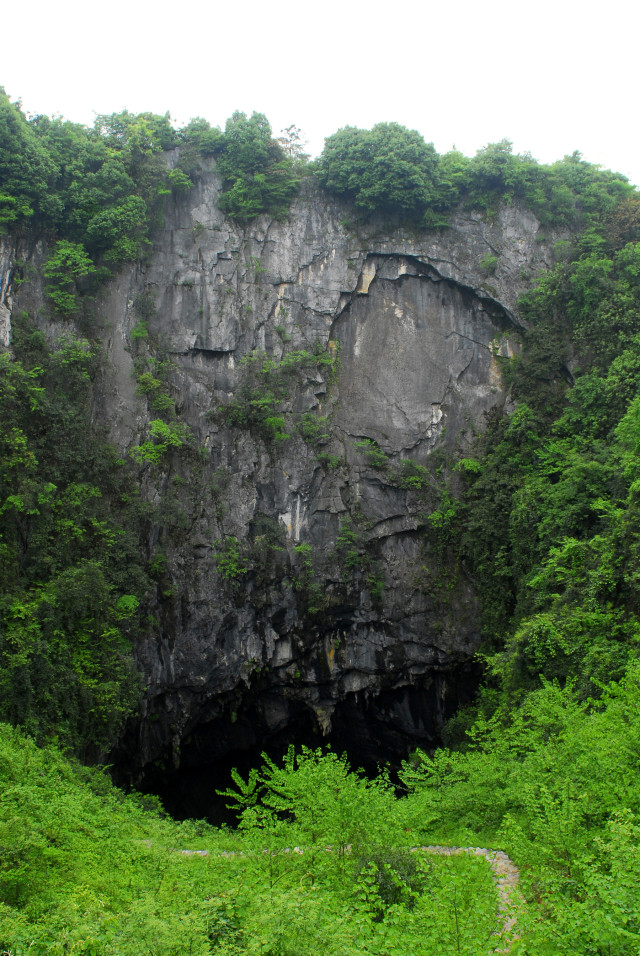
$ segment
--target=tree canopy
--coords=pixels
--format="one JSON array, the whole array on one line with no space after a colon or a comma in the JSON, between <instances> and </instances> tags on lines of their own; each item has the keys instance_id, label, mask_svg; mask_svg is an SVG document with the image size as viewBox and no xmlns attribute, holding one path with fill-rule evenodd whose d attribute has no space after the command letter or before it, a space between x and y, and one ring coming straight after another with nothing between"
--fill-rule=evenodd
<instances>
[{"instance_id":1,"label":"tree canopy","mask_svg":"<svg viewBox=\"0 0 640 956\"><path fill-rule=\"evenodd\" d=\"M613 210L621 199L634 191L623 176L605 171L583 161L578 152L550 166L539 164L530 156L514 155L509 140L487 145L471 159L455 150L439 156L432 145L425 142L421 134L395 123L380 123L369 131L347 126L326 139L324 150L316 165L316 177L328 192L352 202L356 212L365 217L373 213L428 227L445 227L452 208L461 203L489 215L495 214L500 204L518 202L532 209L544 224L580 226Z\"/></svg>"},{"instance_id":2,"label":"tree canopy","mask_svg":"<svg viewBox=\"0 0 640 956\"><path fill-rule=\"evenodd\" d=\"M438 198L438 156L432 144L426 144L420 134L395 123L379 123L369 131L347 126L326 139L323 153L318 162L316 174L321 184L330 192L353 201L355 208L363 212L395 212L414 220L419 220L431 203Z\"/></svg>"},{"instance_id":3,"label":"tree canopy","mask_svg":"<svg viewBox=\"0 0 640 956\"><path fill-rule=\"evenodd\" d=\"M224 132L215 148L216 165L223 178L223 191L220 201L220 207L233 218L248 221L263 213L278 218L286 216L290 204L298 189L299 180L295 173L295 163L291 156L286 155L282 147L272 136L271 126L264 114L254 112L248 119L245 113L235 112L227 121Z\"/></svg>"}]
</instances>

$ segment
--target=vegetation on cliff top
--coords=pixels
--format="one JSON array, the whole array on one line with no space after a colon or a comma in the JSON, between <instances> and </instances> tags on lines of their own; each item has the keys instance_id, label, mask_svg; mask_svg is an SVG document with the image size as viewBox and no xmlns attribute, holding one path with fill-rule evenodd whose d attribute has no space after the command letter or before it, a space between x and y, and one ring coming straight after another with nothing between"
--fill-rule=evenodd
<instances>
[{"instance_id":1,"label":"vegetation on cliff top","mask_svg":"<svg viewBox=\"0 0 640 956\"><path fill-rule=\"evenodd\" d=\"M441 155L416 132L394 123L381 123L368 130L346 127L326 139L324 150L315 167L316 178L328 192L352 201L357 215L364 216L375 213L398 221L429 228L446 226L452 209L462 203L487 215L495 214L500 204L517 202L532 210L543 225L582 227L613 210L621 198L634 192L624 178L584 162L577 152L549 166L537 163L531 156L513 155L511 144L506 140L484 147L471 159L456 151Z\"/></svg>"},{"instance_id":2,"label":"vegetation on cliff top","mask_svg":"<svg viewBox=\"0 0 640 956\"><path fill-rule=\"evenodd\" d=\"M276 140L264 114L233 113L222 131L197 118L181 129L174 129L168 115L119 113L98 116L92 129L46 115L27 118L0 87L0 231L8 229L48 238L52 249L46 273L51 301L62 315L71 315L78 309L77 292L90 293L115 268L144 254L154 228L162 221L164 198L189 190L200 173L203 159L213 157L224 184L218 204L228 216L245 223L264 213L277 219L285 218L303 175L313 175L327 192L352 202L357 217L375 214L416 227L445 227L452 209L462 202L486 214L494 214L501 202L520 202L534 211L543 224L581 227L612 211L619 200L632 191L625 178L583 162L577 153L548 167L527 156L514 156L507 140L487 146L470 159L455 151L440 156L418 133L395 123L379 123L370 130L347 127L328 137L321 157L309 165L299 146L299 131L293 126ZM177 150L170 164L166 159L169 150Z\"/></svg>"},{"instance_id":3,"label":"vegetation on cliff top","mask_svg":"<svg viewBox=\"0 0 640 956\"><path fill-rule=\"evenodd\" d=\"M78 312L78 292L89 294L120 265L144 255L154 229L161 223L165 198L190 190L204 158L213 156L224 183L219 205L230 217L246 222L263 213L282 219L298 189L300 162L294 147L288 150L272 137L271 128L264 114L235 112L222 131L211 128L205 120L194 119L182 130L174 130L168 115L121 113L98 116L92 129L46 115L27 119L17 104L12 104L0 87L0 230L46 238L52 250L44 274L49 281L47 290L55 309L65 317ZM167 160L168 151L178 149L173 166Z\"/></svg>"}]
</instances>

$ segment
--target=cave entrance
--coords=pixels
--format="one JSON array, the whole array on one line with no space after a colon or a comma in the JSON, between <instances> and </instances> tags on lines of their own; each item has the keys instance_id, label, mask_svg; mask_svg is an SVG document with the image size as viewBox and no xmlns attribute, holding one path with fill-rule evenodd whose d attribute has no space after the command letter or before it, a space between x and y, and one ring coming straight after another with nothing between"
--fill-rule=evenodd
<instances>
[{"instance_id":1,"label":"cave entrance","mask_svg":"<svg viewBox=\"0 0 640 956\"><path fill-rule=\"evenodd\" d=\"M198 725L181 742L179 768L171 769L155 764L145 768L137 789L159 796L167 811L176 819L205 819L215 825L236 823L236 818L216 791L232 786L231 771L235 767L245 779L251 769L263 763L262 754L279 761L290 746L329 747L339 754L346 753L352 767L373 776L381 766L395 772L415 748L431 750L440 745L443 723L472 698L478 683L478 672L471 667L456 676L436 674L409 686L383 690L375 696L351 693L335 705L329 732L323 733L315 714L303 701L279 698L272 691L270 697L248 695L246 702L233 711ZM268 719L275 709L287 715L275 729Z\"/></svg>"}]
</instances>

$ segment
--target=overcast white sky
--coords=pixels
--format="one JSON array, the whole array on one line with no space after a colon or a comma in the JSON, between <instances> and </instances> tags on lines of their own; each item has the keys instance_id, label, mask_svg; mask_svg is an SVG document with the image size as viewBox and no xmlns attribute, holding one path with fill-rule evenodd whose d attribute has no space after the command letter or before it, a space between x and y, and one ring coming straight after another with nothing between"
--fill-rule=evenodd
<instances>
[{"instance_id":1,"label":"overcast white sky","mask_svg":"<svg viewBox=\"0 0 640 956\"><path fill-rule=\"evenodd\" d=\"M276 134L292 122L303 129L311 155L321 152L324 138L346 124L367 128L379 121L396 121L419 131L442 153L454 145L469 155L488 143L510 138L517 152L529 152L541 162L550 162L578 149L586 159L621 172L640 185L640 133L638 123L638 36L640 5L634 0L611 0L597 5L586 0L406 0L398 2L331 0L305 5L304 0L226 1L111 0L101 4L78 0L27 0L3 39L0 57L0 82L12 99L21 99L26 113L56 114L91 125L95 114L122 110L167 112L181 125L199 115L220 126L234 110L265 112Z\"/></svg>"}]
</instances>

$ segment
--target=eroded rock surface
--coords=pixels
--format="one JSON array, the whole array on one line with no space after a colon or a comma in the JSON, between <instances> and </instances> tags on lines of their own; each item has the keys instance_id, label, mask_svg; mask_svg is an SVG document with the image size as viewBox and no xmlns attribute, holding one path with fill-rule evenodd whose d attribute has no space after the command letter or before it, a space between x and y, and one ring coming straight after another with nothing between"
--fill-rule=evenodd
<instances>
[{"instance_id":1,"label":"eroded rock surface","mask_svg":"<svg viewBox=\"0 0 640 956\"><path fill-rule=\"evenodd\" d=\"M192 437L190 446L154 467L141 467L143 493L162 511L147 544L159 570L155 629L136 651L146 687L142 715L129 726L116 758L135 782L149 785L172 768L185 772L293 738L313 742L328 734L371 761L403 755L410 745L433 743L442 721L473 686L472 656L478 641L477 598L463 568L447 569L446 556L434 554L424 535L426 516L439 504L433 454L463 450L491 407L506 401L497 360L518 347L517 297L551 261L550 240L541 239L534 216L516 207L504 208L492 223L462 211L445 232L414 235L375 224L352 233L343 225L346 211L307 185L286 223L260 220L242 228L226 220L215 204L220 183L210 170L188 195L168 201L165 223L145 264L123 269L102 294L97 313L107 359L96 396L96 414L107 420L115 443L126 453L146 439L150 420L160 417L135 387L141 359L168 358L167 389ZM0 334L7 339L12 307L47 315L37 281L11 292L11 262L17 251L5 245L0 260ZM259 407L276 381L277 396L269 408L279 425L266 424ZM489 254L498 260L490 277L481 265ZM223 563L236 547L236 574ZM134 336L144 314L149 336ZM264 372L263 351L276 371Z\"/></svg>"}]
</instances>

